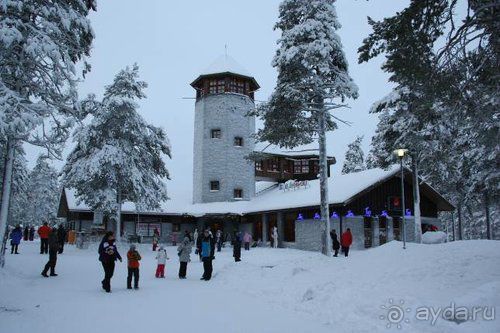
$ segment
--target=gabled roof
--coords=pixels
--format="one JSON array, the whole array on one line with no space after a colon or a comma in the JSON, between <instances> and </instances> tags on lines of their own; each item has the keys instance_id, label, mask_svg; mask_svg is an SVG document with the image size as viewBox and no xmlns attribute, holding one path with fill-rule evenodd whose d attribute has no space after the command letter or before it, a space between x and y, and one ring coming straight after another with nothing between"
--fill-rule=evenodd
<instances>
[{"instance_id":1,"label":"gabled roof","mask_svg":"<svg viewBox=\"0 0 500 333\"><path fill-rule=\"evenodd\" d=\"M191 84L191 86L196 86L199 80L205 77L216 76L220 76L220 74L231 74L240 77L248 79L254 84L254 89L256 90L260 87L254 77L242 66L233 58L227 55L221 55L212 62Z\"/></svg>"},{"instance_id":2,"label":"gabled roof","mask_svg":"<svg viewBox=\"0 0 500 333\"><path fill-rule=\"evenodd\" d=\"M162 203L162 209L157 211L140 212L146 214L173 215L184 215L201 216L211 214L233 214L240 215L261 212L283 210L295 208L319 206L320 201L319 180L308 181L308 187L295 190L285 191L275 187L248 201L220 202L197 204L172 200ZM385 170L376 168L350 174L333 176L328 179L329 188L328 195L330 204L337 205L346 205L353 200L372 188L396 175L399 171L399 166L394 165ZM423 192L437 204L438 210L445 211L454 210L453 206L436 191L423 181L421 187ZM83 204L77 204L74 191L66 189L66 198L69 211L91 211ZM137 213L133 203L127 202L122 207L122 213ZM406 177L412 173L408 169Z\"/></svg>"}]
</instances>

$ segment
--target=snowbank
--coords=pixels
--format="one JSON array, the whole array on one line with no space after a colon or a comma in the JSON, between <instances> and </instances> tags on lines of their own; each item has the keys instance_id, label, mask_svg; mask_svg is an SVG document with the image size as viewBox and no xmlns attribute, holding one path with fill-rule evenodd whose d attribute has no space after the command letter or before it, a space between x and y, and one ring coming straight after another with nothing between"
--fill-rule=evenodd
<instances>
[{"instance_id":1,"label":"snowbank","mask_svg":"<svg viewBox=\"0 0 500 333\"><path fill-rule=\"evenodd\" d=\"M441 231L437 231L433 232L430 231L426 232L422 235L422 243L427 244L434 244L445 243L447 237L445 233Z\"/></svg>"},{"instance_id":2,"label":"snowbank","mask_svg":"<svg viewBox=\"0 0 500 333\"><path fill-rule=\"evenodd\" d=\"M44 279L39 274L48 256L37 254L37 244L20 244L21 255L8 255L5 269L0 271L0 332L7 332L121 332L151 332L164 330L170 332L268 332L320 333L327 332L391 332L386 327L391 306L404 307L404 320L400 322L403 332L459 333L464 332L500 332L500 321L470 320L460 323L439 318L433 323L415 318L416 308L448 308L452 301L457 307L490 306L500 307L500 241L458 241L432 246L408 243L405 251L399 241L368 250L351 252L349 257L328 258L318 253L287 249L253 248L249 251L242 251L242 262L234 263L229 247L217 254L214 263L214 278L209 282L200 281L202 266L194 255L188 267L188 280L180 280L176 278L178 266L175 247L166 247L170 257L166 269L166 279L154 279L154 273L156 264L150 246L140 244L139 249L142 255L140 290L126 290L126 263L118 263L112 283L113 293L107 294L100 289L102 269L97 260L96 245L86 250L77 250L69 246L58 259L57 267L58 277ZM124 256L124 245L119 247Z\"/></svg>"}]
</instances>

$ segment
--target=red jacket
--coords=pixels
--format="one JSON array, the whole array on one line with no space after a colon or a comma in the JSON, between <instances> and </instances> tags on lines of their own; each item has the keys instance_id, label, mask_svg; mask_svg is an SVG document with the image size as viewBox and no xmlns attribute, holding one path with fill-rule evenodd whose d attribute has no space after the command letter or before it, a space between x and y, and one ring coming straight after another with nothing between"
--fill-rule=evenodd
<instances>
[{"instance_id":1,"label":"red jacket","mask_svg":"<svg viewBox=\"0 0 500 333\"><path fill-rule=\"evenodd\" d=\"M51 231L51 228L48 226L44 225L38 228L38 233L41 239L47 239L48 238Z\"/></svg>"},{"instance_id":2,"label":"red jacket","mask_svg":"<svg viewBox=\"0 0 500 333\"><path fill-rule=\"evenodd\" d=\"M128 262L128 267L131 268L139 268L140 263L138 262L141 260L141 256L140 255L137 251L133 251L129 250L127 254Z\"/></svg>"},{"instance_id":3,"label":"red jacket","mask_svg":"<svg viewBox=\"0 0 500 333\"><path fill-rule=\"evenodd\" d=\"M349 231L347 231L343 233L341 237L341 246L346 247L347 247L351 246L352 242L352 233Z\"/></svg>"}]
</instances>

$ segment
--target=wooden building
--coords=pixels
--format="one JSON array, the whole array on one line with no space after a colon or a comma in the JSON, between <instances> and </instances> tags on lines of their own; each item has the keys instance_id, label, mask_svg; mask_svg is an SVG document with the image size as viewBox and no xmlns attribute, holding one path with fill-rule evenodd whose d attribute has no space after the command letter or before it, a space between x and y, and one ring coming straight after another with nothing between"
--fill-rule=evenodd
<instances>
[{"instance_id":1,"label":"wooden building","mask_svg":"<svg viewBox=\"0 0 500 333\"><path fill-rule=\"evenodd\" d=\"M251 232L255 240L260 240L265 243L269 241L272 228L277 226L280 240L279 245L285 247L297 247L296 242L300 235L296 235L296 224L301 221L314 220L319 217L319 180L312 180L295 188L282 189L275 187L249 201L191 204L165 203L163 211L153 212L135 212L132 204L124 204L122 215L122 233L132 235L141 232L144 237L152 236L152 228L160 227L162 241L169 242L180 232L198 230L209 227L215 230L220 229L226 234L231 234L236 230ZM398 167L394 166L388 170L372 169L352 174L329 177L329 197L332 229L334 227L340 232L348 226L353 230L355 239L363 239L363 247L376 246L392 239L401 239L401 217L400 176ZM91 210L83 205L77 205L72 191L62 190L58 216L66 218L69 226L78 231L91 229L93 225L113 230L112 222L104 217L101 221L97 220ZM454 207L428 184L421 182L420 189L422 222L442 228L437 212L454 210ZM407 224L413 221L413 199L412 172L406 169L405 176L405 199L407 210L406 214Z\"/></svg>"}]
</instances>

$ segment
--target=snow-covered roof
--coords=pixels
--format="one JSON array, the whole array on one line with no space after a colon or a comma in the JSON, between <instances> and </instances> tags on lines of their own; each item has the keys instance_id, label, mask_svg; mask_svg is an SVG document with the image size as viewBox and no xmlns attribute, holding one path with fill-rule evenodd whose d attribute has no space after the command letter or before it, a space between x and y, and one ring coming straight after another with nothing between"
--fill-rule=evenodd
<instances>
[{"instance_id":1,"label":"snow-covered roof","mask_svg":"<svg viewBox=\"0 0 500 333\"><path fill-rule=\"evenodd\" d=\"M299 146L292 149L280 148L279 146L270 144L267 142L259 142L255 144L254 152L285 156L291 157L304 156L319 156L318 144L315 142L310 144L304 145Z\"/></svg>"},{"instance_id":2,"label":"snow-covered roof","mask_svg":"<svg viewBox=\"0 0 500 333\"><path fill-rule=\"evenodd\" d=\"M252 82L251 89L255 91L261 87L259 85L253 76L241 65L233 58L227 55L221 55L196 78L191 84L191 86L195 87L203 77L220 74L229 73L247 78Z\"/></svg>"},{"instance_id":3,"label":"snow-covered roof","mask_svg":"<svg viewBox=\"0 0 500 333\"><path fill-rule=\"evenodd\" d=\"M201 216L211 214L234 214L241 215L251 213L305 207L318 206L320 202L319 180L308 181L307 187L301 187L295 190L283 190L278 187L273 188L248 201L220 202L197 204L186 202L180 202L174 199L163 203L160 211L143 212L148 214L184 215ZM328 178L329 188L329 204L343 204L348 202L359 193L366 189L395 175L399 169L398 165L394 165L387 170L379 169L373 169L345 175L340 175ZM76 199L73 190L65 189L69 210L90 210L85 205L76 203ZM122 206L122 213L136 213L135 204L127 202Z\"/></svg>"},{"instance_id":4,"label":"snow-covered roof","mask_svg":"<svg viewBox=\"0 0 500 333\"><path fill-rule=\"evenodd\" d=\"M212 62L200 75L209 75L229 72L231 73L249 77L253 77L243 66L238 63L235 59L228 55L221 55Z\"/></svg>"}]
</instances>

